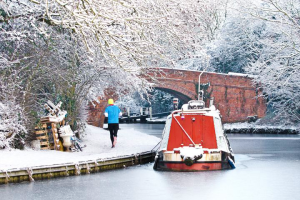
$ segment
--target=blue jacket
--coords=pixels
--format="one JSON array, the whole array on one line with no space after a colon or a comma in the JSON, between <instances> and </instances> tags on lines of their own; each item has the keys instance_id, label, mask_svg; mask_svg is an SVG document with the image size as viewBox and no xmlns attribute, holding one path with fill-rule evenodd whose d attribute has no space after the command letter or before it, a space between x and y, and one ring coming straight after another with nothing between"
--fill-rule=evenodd
<instances>
[{"instance_id":1,"label":"blue jacket","mask_svg":"<svg viewBox=\"0 0 300 200\"><path fill-rule=\"evenodd\" d=\"M119 115L121 112L119 108L117 106L113 105L110 105L105 109L105 113L108 118L108 124L115 123L119 123Z\"/></svg>"}]
</instances>

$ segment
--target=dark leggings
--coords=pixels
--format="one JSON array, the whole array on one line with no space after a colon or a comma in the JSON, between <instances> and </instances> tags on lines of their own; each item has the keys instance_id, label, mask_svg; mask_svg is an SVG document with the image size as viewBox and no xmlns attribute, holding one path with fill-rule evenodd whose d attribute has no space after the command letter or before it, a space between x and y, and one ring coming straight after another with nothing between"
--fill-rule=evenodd
<instances>
[{"instance_id":1,"label":"dark leggings","mask_svg":"<svg viewBox=\"0 0 300 200\"><path fill-rule=\"evenodd\" d=\"M117 123L111 123L113 124L108 124L108 128L110 132L110 137L113 145L114 139L114 137L117 137L117 133L119 128L119 124Z\"/></svg>"}]
</instances>

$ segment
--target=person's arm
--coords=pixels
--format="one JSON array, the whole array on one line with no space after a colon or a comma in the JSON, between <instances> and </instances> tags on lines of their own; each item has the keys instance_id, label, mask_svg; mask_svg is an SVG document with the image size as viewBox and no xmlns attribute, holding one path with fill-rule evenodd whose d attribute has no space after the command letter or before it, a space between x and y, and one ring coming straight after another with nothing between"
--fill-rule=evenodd
<instances>
[{"instance_id":1,"label":"person's arm","mask_svg":"<svg viewBox=\"0 0 300 200\"><path fill-rule=\"evenodd\" d=\"M122 113L120 109L119 110L119 117L123 116L122 115Z\"/></svg>"},{"instance_id":2,"label":"person's arm","mask_svg":"<svg viewBox=\"0 0 300 200\"><path fill-rule=\"evenodd\" d=\"M106 108L104 113L105 117L108 117L108 112L107 108Z\"/></svg>"}]
</instances>

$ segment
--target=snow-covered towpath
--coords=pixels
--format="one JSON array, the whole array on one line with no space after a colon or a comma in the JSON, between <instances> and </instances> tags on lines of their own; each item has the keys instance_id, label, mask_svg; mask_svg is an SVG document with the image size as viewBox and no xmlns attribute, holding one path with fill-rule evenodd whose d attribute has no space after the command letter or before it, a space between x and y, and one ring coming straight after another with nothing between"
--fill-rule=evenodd
<instances>
[{"instance_id":1,"label":"snow-covered towpath","mask_svg":"<svg viewBox=\"0 0 300 200\"><path fill-rule=\"evenodd\" d=\"M118 140L116 148L111 148L111 143L109 133L109 131L96 127L88 125L86 129L86 135L81 141L88 146L81 152L62 152L51 150L44 150L36 151L31 149L21 150L0 150L0 171L11 169L15 169L29 167L48 165L68 163L76 163L80 161L84 161L108 158L119 156L135 154L151 150L160 140L159 138L143 133L137 131L133 129L121 129L118 133Z\"/></svg>"}]
</instances>

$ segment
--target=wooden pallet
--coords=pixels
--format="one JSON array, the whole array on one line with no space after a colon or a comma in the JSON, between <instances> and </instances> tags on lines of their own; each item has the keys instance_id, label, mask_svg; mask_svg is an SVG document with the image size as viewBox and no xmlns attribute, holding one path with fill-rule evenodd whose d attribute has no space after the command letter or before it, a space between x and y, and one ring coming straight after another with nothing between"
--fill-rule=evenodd
<instances>
[{"instance_id":1,"label":"wooden pallet","mask_svg":"<svg viewBox=\"0 0 300 200\"><path fill-rule=\"evenodd\" d=\"M40 129L43 130L47 128L47 124L42 124L40 125L35 127L35 131L36 130Z\"/></svg>"},{"instance_id":2,"label":"wooden pallet","mask_svg":"<svg viewBox=\"0 0 300 200\"><path fill-rule=\"evenodd\" d=\"M53 150L62 151L64 150L62 144L63 143L59 140L58 127L59 127L65 124L65 123L64 119L63 121L59 123L55 123L47 121L43 121L41 125L36 127L35 126L36 138L41 141L40 142L41 149L49 149ZM53 136L53 140L52 142L52 138Z\"/></svg>"},{"instance_id":3,"label":"wooden pallet","mask_svg":"<svg viewBox=\"0 0 300 200\"><path fill-rule=\"evenodd\" d=\"M40 140L40 149L45 150L50 149L50 146L47 128L47 124L43 124L40 126L35 127L36 138L39 140Z\"/></svg>"}]
</instances>

